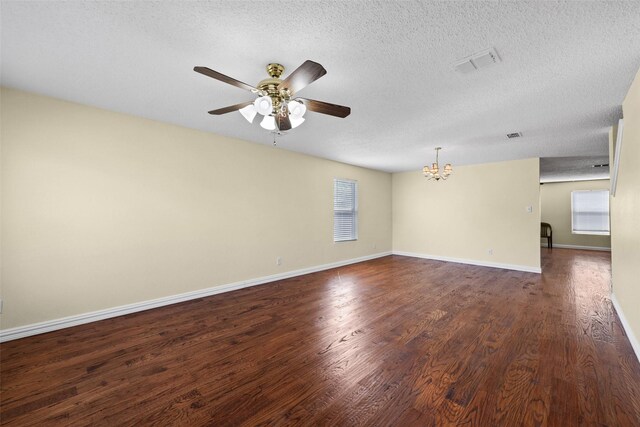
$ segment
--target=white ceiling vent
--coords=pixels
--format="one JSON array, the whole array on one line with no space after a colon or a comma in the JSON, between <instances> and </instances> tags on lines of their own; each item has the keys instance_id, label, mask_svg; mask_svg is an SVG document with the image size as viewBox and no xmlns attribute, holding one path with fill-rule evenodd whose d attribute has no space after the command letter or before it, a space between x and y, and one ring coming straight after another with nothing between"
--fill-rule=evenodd
<instances>
[{"instance_id":1,"label":"white ceiling vent","mask_svg":"<svg viewBox=\"0 0 640 427\"><path fill-rule=\"evenodd\" d=\"M490 66L502 61L493 47L479 52L455 62L454 67L455 71L466 74L476 70Z\"/></svg>"},{"instance_id":2,"label":"white ceiling vent","mask_svg":"<svg viewBox=\"0 0 640 427\"><path fill-rule=\"evenodd\" d=\"M511 139L516 138L522 137L522 133L520 132L515 132L513 133L509 133L507 134L507 138Z\"/></svg>"}]
</instances>

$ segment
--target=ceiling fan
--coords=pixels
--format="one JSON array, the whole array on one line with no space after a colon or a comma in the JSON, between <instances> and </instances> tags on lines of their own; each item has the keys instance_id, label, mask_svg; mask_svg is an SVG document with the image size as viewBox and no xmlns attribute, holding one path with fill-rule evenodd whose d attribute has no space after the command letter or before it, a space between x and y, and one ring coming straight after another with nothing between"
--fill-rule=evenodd
<instances>
[{"instance_id":1,"label":"ceiling fan","mask_svg":"<svg viewBox=\"0 0 640 427\"><path fill-rule=\"evenodd\" d=\"M259 82L255 87L205 67L199 66L194 67L194 71L253 93L259 96L254 100L210 111L209 114L220 115L235 111L239 111L251 124L258 113L264 116L260 124L264 128L270 131L287 131L300 125L305 120L303 116L307 110L343 118L349 115L351 111L349 107L294 96L302 89L326 74L326 70L319 63L307 60L282 81L280 77L284 71L285 67L277 63L271 63L267 65L266 70L270 77Z\"/></svg>"}]
</instances>

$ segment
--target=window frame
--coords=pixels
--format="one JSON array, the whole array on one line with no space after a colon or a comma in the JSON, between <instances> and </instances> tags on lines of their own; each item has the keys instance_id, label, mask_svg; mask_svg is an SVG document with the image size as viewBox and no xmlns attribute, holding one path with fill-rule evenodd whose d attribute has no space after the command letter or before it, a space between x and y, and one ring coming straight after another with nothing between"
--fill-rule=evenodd
<instances>
[{"instance_id":1,"label":"window frame","mask_svg":"<svg viewBox=\"0 0 640 427\"><path fill-rule=\"evenodd\" d=\"M610 200L611 194L609 189L593 189L591 190L575 190L571 191L570 195L571 199L571 233L579 235L591 235L606 236L610 236L611 232L610 219ZM584 230L576 230L574 224L574 193L588 193L591 192L607 192L607 211L608 229L610 229L606 231Z\"/></svg>"},{"instance_id":2,"label":"window frame","mask_svg":"<svg viewBox=\"0 0 640 427\"><path fill-rule=\"evenodd\" d=\"M356 180L344 178L334 178L333 183L333 239L334 243L350 242L357 241L359 236L359 223L358 216L359 212L358 199L359 192L358 185L358 181ZM336 219L335 221L336 213L335 203L336 201L336 187L338 182L343 182L353 184L354 188L354 198L353 209L346 212L353 212L354 221L354 225L353 236L347 239L336 240Z\"/></svg>"}]
</instances>

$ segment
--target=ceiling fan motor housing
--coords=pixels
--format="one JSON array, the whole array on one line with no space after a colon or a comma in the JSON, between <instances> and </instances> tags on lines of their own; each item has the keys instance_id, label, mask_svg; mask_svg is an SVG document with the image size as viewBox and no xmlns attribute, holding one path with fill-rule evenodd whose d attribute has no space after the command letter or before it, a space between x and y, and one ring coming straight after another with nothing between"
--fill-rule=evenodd
<instances>
[{"instance_id":1,"label":"ceiling fan motor housing","mask_svg":"<svg viewBox=\"0 0 640 427\"><path fill-rule=\"evenodd\" d=\"M273 78L278 78L281 76L285 69L281 64L275 63L271 63L267 65L266 70L267 68L267 73Z\"/></svg>"},{"instance_id":2,"label":"ceiling fan motor housing","mask_svg":"<svg viewBox=\"0 0 640 427\"><path fill-rule=\"evenodd\" d=\"M278 87L282 81L279 77L281 76L285 69L281 64L273 63L269 63L266 68L268 73L271 77L260 81L256 87L260 91L272 99L273 113L275 114L281 110L284 104L290 100L291 96L290 91L287 89L279 90Z\"/></svg>"}]
</instances>

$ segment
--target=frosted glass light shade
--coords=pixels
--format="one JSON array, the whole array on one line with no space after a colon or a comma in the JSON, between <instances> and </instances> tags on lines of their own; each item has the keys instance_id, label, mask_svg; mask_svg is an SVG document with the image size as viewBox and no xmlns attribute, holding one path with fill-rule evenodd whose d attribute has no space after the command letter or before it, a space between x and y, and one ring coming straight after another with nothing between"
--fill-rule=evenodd
<instances>
[{"instance_id":1,"label":"frosted glass light shade","mask_svg":"<svg viewBox=\"0 0 640 427\"><path fill-rule=\"evenodd\" d=\"M302 117L297 117L297 118L290 115L289 118L292 128L295 128L304 122L306 120Z\"/></svg>"},{"instance_id":2,"label":"frosted glass light shade","mask_svg":"<svg viewBox=\"0 0 640 427\"><path fill-rule=\"evenodd\" d=\"M275 118L272 116L266 115L260 124L262 128L266 129L267 130L274 130L276 126Z\"/></svg>"},{"instance_id":3,"label":"frosted glass light shade","mask_svg":"<svg viewBox=\"0 0 640 427\"><path fill-rule=\"evenodd\" d=\"M254 106L257 112L264 116L271 114L272 110L272 101L270 97L268 96L258 97L254 102Z\"/></svg>"},{"instance_id":4,"label":"frosted glass light shade","mask_svg":"<svg viewBox=\"0 0 640 427\"><path fill-rule=\"evenodd\" d=\"M255 106L252 104L249 105L240 109L239 111L245 119L251 123L254 119L257 113Z\"/></svg>"},{"instance_id":5,"label":"frosted glass light shade","mask_svg":"<svg viewBox=\"0 0 640 427\"><path fill-rule=\"evenodd\" d=\"M306 111L306 107L303 103L296 101L291 101L288 103L289 115L290 119L293 118L297 119L302 118ZM298 124L302 123L303 122L299 122ZM293 121L292 124L293 126Z\"/></svg>"}]
</instances>

